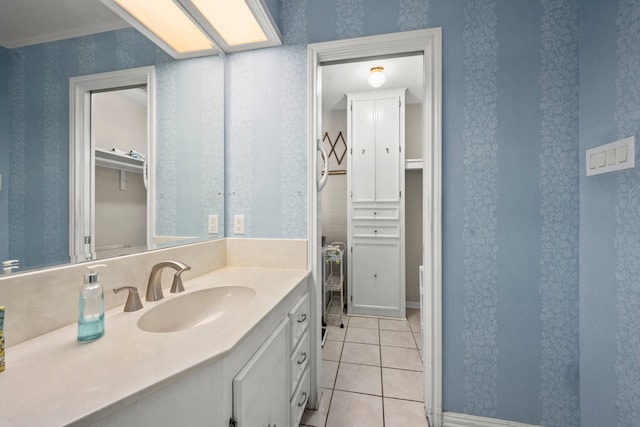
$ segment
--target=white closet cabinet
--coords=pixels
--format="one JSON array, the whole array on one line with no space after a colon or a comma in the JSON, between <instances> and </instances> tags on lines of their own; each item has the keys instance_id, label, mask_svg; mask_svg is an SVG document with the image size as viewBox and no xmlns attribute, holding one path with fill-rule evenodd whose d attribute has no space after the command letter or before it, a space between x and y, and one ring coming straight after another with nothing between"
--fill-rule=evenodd
<instances>
[{"instance_id":1,"label":"white closet cabinet","mask_svg":"<svg viewBox=\"0 0 640 427\"><path fill-rule=\"evenodd\" d=\"M405 88L348 94L348 131L349 159L347 167L348 223L348 244L350 252L348 259L349 284L348 307L351 314L373 315L405 318L405 309L404 192Z\"/></svg>"}]
</instances>

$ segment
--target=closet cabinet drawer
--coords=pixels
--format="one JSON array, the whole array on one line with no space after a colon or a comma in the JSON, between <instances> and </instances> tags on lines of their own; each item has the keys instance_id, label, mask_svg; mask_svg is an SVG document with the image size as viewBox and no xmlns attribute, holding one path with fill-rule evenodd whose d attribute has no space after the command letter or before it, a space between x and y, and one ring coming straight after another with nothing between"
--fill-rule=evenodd
<instances>
[{"instance_id":1,"label":"closet cabinet drawer","mask_svg":"<svg viewBox=\"0 0 640 427\"><path fill-rule=\"evenodd\" d=\"M306 330L297 346L291 354L289 363L291 375L291 392L293 393L305 370L308 365L310 356L309 334Z\"/></svg>"},{"instance_id":2,"label":"closet cabinet drawer","mask_svg":"<svg viewBox=\"0 0 640 427\"><path fill-rule=\"evenodd\" d=\"M310 388L309 373L309 368L305 369L301 380L290 402L290 417L292 426L298 426L300 422L308 400Z\"/></svg>"},{"instance_id":3,"label":"closet cabinet drawer","mask_svg":"<svg viewBox=\"0 0 640 427\"><path fill-rule=\"evenodd\" d=\"M353 216L352 218L357 220L360 219L380 219L399 220L400 217L399 208L398 206L380 207L373 207L353 206Z\"/></svg>"},{"instance_id":4,"label":"closet cabinet drawer","mask_svg":"<svg viewBox=\"0 0 640 427\"><path fill-rule=\"evenodd\" d=\"M398 224L392 225L364 225L354 224L353 227L353 237L389 237L396 238L400 237L400 228Z\"/></svg>"},{"instance_id":5,"label":"closet cabinet drawer","mask_svg":"<svg viewBox=\"0 0 640 427\"><path fill-rule=\"evenodd\" d=\"M295 348L306 329L310 319L308 294L305 294L296 304L293 309L289 312L289 316L291 324L291 348Z\"/></svg>"}]
</instances>

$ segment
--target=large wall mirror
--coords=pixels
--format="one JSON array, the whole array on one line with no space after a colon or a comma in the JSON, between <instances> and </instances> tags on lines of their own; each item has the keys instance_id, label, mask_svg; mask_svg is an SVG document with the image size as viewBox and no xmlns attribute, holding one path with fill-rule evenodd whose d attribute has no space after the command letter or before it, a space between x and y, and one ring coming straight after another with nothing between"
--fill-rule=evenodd
<instances>
[{"instance_id":1,"label":"large wall mirror","mask_svg":"<svg viewBox=\"0 0 640 427\"><path fill-rule=\"evenodd\" d=\"M116 30L17 47L0 47L0 262L17 259L19 266L15 273L103 256L111 256L224 236L224 59L216 56L176 61L131 27ZM73 158L70 149L70 79L151 66L154 70L155 116L148 131L155 134L153 151L145 154L144 170L148 170L155 189L151 202L153 223L136 225L153 231L144 244L103 244L104 254L98 256L94 250L84 257L73 257L72 227L69 220L73 205L70 187L70 168ZM98 175L114 178L113 183L101 185L99 191L109 190L99 209L118 210L119 201L128 190L144 199L146 190L142 182L142 173L121 172L116 168L98 169ZM110 132L100 149L126 153L142 151L118 132ZM219 233L210 233L209 218L217 215ZM105 125L113 131L118 127L131 128L131 123ZM106 109L105 104L119 101L97 101L92 102ZM129 101L136 98L135 93L123 94ZM146 85L139 85L136 90L148 93Z\"/></svg>"}]
</instances>

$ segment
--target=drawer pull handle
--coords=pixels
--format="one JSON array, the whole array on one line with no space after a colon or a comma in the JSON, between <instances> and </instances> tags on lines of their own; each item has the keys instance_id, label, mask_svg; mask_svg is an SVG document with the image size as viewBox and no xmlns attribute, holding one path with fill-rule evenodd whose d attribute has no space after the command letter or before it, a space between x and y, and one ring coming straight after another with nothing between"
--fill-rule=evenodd
<instances>
[{"instance_id":1,"label":"drawer pull handle","mask_svg":"<svg viewBox=\"0 0 640 427\"><path fill-rule=\"evenodd\" d=\"M299 401L298 406L301 407L306 403L307 393L308 392L303 392L301 396L302 400Z\"/></svg>"},{"instance_id":2,"label":"drawer pull handle","mask_svg":"<svg viewBox=\"0 0 640 427\"><path fill-rule=\"evenodd\" d=\"M301 355L301 359L300 359L297 361L298 365L302 365L306 360L307 358L307 354L306 352L302 352Z\"/></svg>"},{"instance_id":3,"label":"drawer pull handle","mask_svg":"<svg viewBox=\"0 0 640 427\"><path fill-rule=\"evenodd\" d=\"M306 321L307 317L306 313L303 313L300 317L298 321L298 323L302 323Z\"/></svg>"}]
</instances>

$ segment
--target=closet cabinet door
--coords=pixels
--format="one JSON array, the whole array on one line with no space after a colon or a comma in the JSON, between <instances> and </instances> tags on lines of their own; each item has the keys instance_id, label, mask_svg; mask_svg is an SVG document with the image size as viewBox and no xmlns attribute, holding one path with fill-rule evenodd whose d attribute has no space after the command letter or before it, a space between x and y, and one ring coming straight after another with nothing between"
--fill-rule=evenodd
<instances>
[{"instance_id":1,"label":"closet cabinet door","mask_svg":"<svg viewBox=\"0 0 640 427\"><path fill-rule=\"evenodd\" d=\"M353 245L352 263L353 267L353 275L351 308L354 314L389 316L396 316L400 308L400 297L399 288L401 279L400 270L400 253L399 240L391 239L382 243L374 239L369 240L355 241Z\"/></svg>"},{"instance_id":2,"label":"closet cabinet door","mask_svg":"<svg viewBox=\"0 0 640 427\"><path fill-rule=\"evenodd\" d=\"M376 103L376 163L375 167L376 173L376 193L375 198L377 202L399 202L401 185L400 180L400 168L401 164L400 159L400 134L401 130L400 123L400 96L394 96L392 97L378 99Z\"/></svg>"},{"instance_id":3,"label":"closet cabinet door","mask_svg":"<svg viewBox=\"0 0 640 427\"><path fill-rule=\"evenodd\" d=\"M359 178L351 181L352 200L355 202L371 202L375 200L376 194L376 152L375 137L376 127L374 118L375 108L375 99L365 99L361 100L353 100L351 108L352 108L350 125L351 145L352 149L351 160L351 174Z\"/></svg>"}]
</instances>

